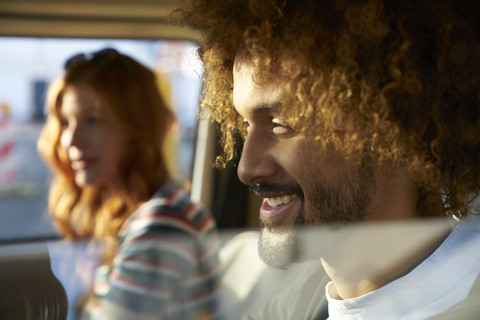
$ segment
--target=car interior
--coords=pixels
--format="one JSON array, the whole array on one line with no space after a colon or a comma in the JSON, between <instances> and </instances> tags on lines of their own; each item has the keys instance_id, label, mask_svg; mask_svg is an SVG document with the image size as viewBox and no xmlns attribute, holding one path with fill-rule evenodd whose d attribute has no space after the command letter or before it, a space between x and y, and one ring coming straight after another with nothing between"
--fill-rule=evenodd
<instances>
[{"instance_id":1,"label":"car interior","mask_svg":"<svg viewBox=\"0 0 480 320\"><path fill-rule=\"evenodd\" d=\"M222 266L221 292L223 308L228 310L228 319L238 319L243 315L258 310L268 300L289 286L306 272L312 263L319 263L318 257L338 243L349 241L353 238L374 248L377 244L368 242L368 235L373 234L393 242L398 239L421 237L427 243L445 229L445 224L402 223L379 229L377 223L360 229L327 226L319 229L307 229L302 239L303 246L300 251L308 262L297 264L286 270L269 269L260 259L257 252L259 199L238 180L236 166L229 166L221 171L213 167L213 162L219 151L219 134L215 124L198 116L203 69L196 52L202 41L199 31L192 27L174 25L168 22L168 15L174 9L186 3L180 0L1 0L0 5L0 314L2 319L36 320L77 319L76 305L78 300L89 293L89 286L101 249L87 241L64 241L58 233L49 215L47 201L51 174L37 153L36 142L46 118L45 93L50 83L62 73L65 60L76 53L89 52L108 47L113 47L137 59L156 72L159 79L159 88L166 95L179 123L179 127L169 139L167 161L176 178L188 185L192 199L201 202L214 216L221 237L220 259ZM404 256L410 256L415 249L406 244Z\"/></svg>"}]
</instances>

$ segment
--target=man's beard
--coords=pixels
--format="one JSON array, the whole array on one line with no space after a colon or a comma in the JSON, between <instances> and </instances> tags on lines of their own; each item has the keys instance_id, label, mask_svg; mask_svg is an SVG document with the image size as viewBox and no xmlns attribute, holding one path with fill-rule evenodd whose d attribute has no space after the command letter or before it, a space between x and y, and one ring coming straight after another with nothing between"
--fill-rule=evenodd
<instances>
[{"instance_id":1,"label":"man's beard","mask_svg":"<svg viewBox=\"0 0 480 320\"><path fill-rule=\"evenodd\" d=\"M261 259L269 266L280 269L288 269L293 263L298 262L299 256L299 249L301 233L298 232L298 228L305 225L304 216L304 209L303 198L302 200L302 206L295 220L294 225L288 228L280 227L279 228L278 223L266 223L260 220L261 230L258 242L258 253Z\"/></svg>"},{"instance_id":2,"label":"man's beard","mask_svg":"<svg viewBox=\"0 0 480 320\"><path fill-rule=\"evenodd\" d=\"M261 220L260 224L262 229L259 236L258 247L259 256L268 265L275 268L286 269L294 263L299 262L302 245L320 245L310 243L302 244L302 235L300 231L302 226L329 223L345 223L362 220L367 216L371 201L371 193L374 187L375 180L371 163L364 158L361 165L328 181L323 180L315 185L312 194L312 212L305 218L305 197L298 183L294 185L263 184L252 187L253 190L263 189L272 191L277 190L296 190L301 202L301 207L293 225L289 227L283 227L274 222L267 223Z\"/></svg>"}]
</instances>

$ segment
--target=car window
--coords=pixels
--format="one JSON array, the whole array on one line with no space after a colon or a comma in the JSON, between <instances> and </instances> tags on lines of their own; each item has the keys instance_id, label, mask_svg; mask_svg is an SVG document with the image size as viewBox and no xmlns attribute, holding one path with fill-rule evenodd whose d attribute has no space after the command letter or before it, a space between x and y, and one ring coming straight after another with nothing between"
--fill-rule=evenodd
<instances>
[{"instance_id":1,"label":"car window","mask_svg":"<svg viewBox=\"0 0 480 320\"><path fill-rule=\"evenodd\" d=\"M167 158L170 167L180 181L187 181L191 180L196 128L196 110L199 98L202 74L202 67L196 55L197 44L189 41L160 40L97 39L36 38L22 37L0 37L0 117L0 242L22 242L48 238L57 238L58 236L49 216L47 206L48 188L51 177L50 173L38 154L36 147L36 142L46 117L45 95L49 85L53 80L62 74L65 61L74 54L90 52L107 47L114 48L134 58L155 71L158 76L159 86L175 113L179 124L169 138Z\"/></svg>"}]
</instances>

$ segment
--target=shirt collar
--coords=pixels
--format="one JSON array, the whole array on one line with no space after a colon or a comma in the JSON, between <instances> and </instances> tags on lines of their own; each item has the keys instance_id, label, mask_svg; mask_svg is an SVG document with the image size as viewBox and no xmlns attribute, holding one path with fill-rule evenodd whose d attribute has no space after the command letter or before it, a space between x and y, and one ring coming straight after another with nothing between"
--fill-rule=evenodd
<instances>
[{"instance_id":1,"label":"shirt collar","mask_svg":"<svg viewBox=\"0 0 480 320\"><path fill-rule=\"evenodd\" d=\"M467 296L480 271L480 226L474 217L468 217L461 220L436 251L409 273L402 277L377 290L356 298L341 300L334 299L329 294L329 288L334 285L331 281L326 287L326 294L329 304L329 311L330 319L394 319L422 319L439 313L458 303Z\"/></svg>"}]
</instances>

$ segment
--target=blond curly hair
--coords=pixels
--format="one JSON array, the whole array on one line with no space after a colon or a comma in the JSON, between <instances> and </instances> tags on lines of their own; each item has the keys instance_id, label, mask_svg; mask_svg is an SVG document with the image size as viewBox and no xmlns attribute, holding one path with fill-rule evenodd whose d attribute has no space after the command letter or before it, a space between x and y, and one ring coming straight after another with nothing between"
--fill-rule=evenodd
<instances>
[{"instance_id":1,"label":"blond curly hair","mask_svg":"<svg viewBox=\"0 0 480 320\"><path fill-rule=\"evenodd\" d=\"M240 137L245 137L242 121L232 106L233 70L235 59L247 59L259 70L255 78L256 82L268 81L280 73L283 77L287 102L282 110L292 127L317 140L320 152L330 145L348 159L358 161L366 149L381 167L405 168L413 181L420 186L419 198L424 204L442 198L445 212L460 215L472 212L471 203L480 191L480 103L479 99L480 77L480 5L473 1L427 0L423 1L341 0L324 1L300 0L193 0L191 6L174 11L170 18L175 23L188 23L203 31L204 43L199 52L205 67L204 87L201 106L219 124L222 135L223 154L216 159L220 168L235 159Z\"/></svg>"}]
</instances>

